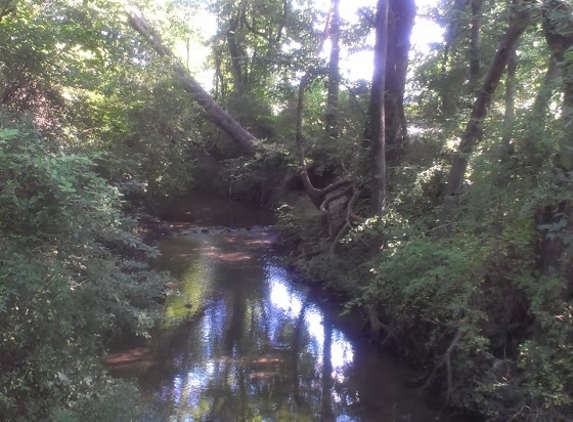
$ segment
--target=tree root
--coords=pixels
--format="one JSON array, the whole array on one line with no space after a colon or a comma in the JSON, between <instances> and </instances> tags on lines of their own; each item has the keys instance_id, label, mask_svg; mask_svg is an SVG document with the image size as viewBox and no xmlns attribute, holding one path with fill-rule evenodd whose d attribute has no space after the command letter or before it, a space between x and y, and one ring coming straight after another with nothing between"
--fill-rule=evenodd
<instances>
[{"instance_id":1,"label":"tree root","mask_svg":"<svg viewBox=\"0 0 573 422\"><path fill-rule=\"evenodd\" d=\"M317 255L323 252L327 249L327 247L323 245L307 252L305 252L297 256L294 260L294 262L299 261L299 260Z\"/></svg>"},{"instance_id":2,"label":"tree root","mask_svg":"<svg viewBox=\"0 0 573 422\"><path fill-rule=\"evenodd\" d=\"M373 336L378 336L381 330L387 333L385 337L379 345L379 346L383 346L388 340L392 339L397 346L400 347L400 343L394 332L395 330L391 327L380 320L377 313L372 305L366 305L366 311L368 315L368 319L370 326L370 331Z\"/></svg>"},{"instance_id":3,"label":"tree root","mask_svg":"<svg viewBox=\"0 0 573 422\"><path fill-rule=\"evenodd\" d=\"M446 367L447 380L446 403L447 405L449 403L453 392L453 377L451 363L451 354L458 344L461 337L460 331L458 331L444 354L441 359L439 364L436 365L422 388L423 390L427 390L431 384L434 380L439 369L445 365Z\"/></svg>"},{"instance_id":4,"label":"tree root","mask_svg":"<svg viewBox=\"0 0 573 422\"><path fill-rule=\"evenodd\" d=\"M336 236L330 248L330 253L333 255L335 252L337 246L342 239L352 227L352 222L356 221L360 223L363 223L367 220L355 214L354 208L360 196L361 191L353 186L351 188L353 192L352 198L348 201L346 209L346 216L345 223Z\"/></svg>"},{"instance_id":5,"label":"tree root","mask_svg":"<svg viewBox=\"0 0 573 422\"><path fill-rule=\"evenodd\" d=\"M352 190L353 188L352 186L348 186L348 187L333 195L325 197L319 208L323 213L329 214L329 212L327 208L326 208L328 204L332 203L331 202L344 196ZM339 185L338 187L345 186L343 185ZM333 187L334 184L329 185Z\"/></svg>"}]
</instances>

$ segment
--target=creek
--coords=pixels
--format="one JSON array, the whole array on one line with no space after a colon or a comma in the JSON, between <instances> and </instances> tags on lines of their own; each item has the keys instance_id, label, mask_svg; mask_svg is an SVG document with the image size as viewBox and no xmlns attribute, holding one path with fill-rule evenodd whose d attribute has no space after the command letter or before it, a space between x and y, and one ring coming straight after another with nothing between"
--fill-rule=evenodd
<instances>
[{"instance_id":1,"label":"creek","mask_svg":"<svg viewBox=\"0 0 573 422\"><path fill-rule=\"evenodd\" d=\"M202 421L239 422L256 421L423 422L440 421L439 412L428 407L417 390L406 385L417 374L379 351L364 338L360 322L355 315L340 316L343 308L327 296L295 281L272 246L276 236L265 213L225 202L200 201L179 206L166 217L185 221L175 233L158 244L163 256L157 262L158 268L169 270L176 279L170 286L165 304L166 321L148 346L131 350L116 362L116 372L136 378L146 402L153 406L163 421Z\"/></svg>"}]
</instances>

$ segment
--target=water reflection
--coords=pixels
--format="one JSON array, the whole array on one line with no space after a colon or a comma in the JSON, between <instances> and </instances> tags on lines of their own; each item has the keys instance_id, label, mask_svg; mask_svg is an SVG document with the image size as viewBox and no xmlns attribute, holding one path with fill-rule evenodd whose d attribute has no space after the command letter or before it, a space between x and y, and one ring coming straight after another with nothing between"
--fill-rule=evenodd
<instances>
[{"instance_id":1,"label":"water reflection","mask_svg":"<svg viewBox=\"0 0 573 422\"><path fill-rule=\"evenodd\" d=\"M166 325L153 349L153 360L162 363L138 374L147 397L156 404L162 421L219 421L223 422L240 421L395 421L403 420L432 421L434 416L420 404L421 418L411 420L410 401L403 407L399 403L405 395L396 390L396 383L383 379L388 363L381 363L369 349L351 342L304 288L294 285L287 271L277 265L260 232L257 239L250 235L212 235L201 240L169 239L161 246L164 256L163 266L170 269L181 282L166 301L166 312L171 322ZM405 408L397 413L396 406Z\"/></svg>"},{"instance_id":2,"label":"water reflection","mask_svg":"<svg viewBox=\"0 0 573 422\"><path fill-rule=\"evenodd\" d=\"M270 287L270 302L273 307L271 311L276 315L278 311L282 311L290 319L301 318L304 322L304 329L308 334L310 340L307 346L309 352L313 354L318 369L324 365L324 356L328 355L327 364L332 372L331 376L340 382L344 382L344 368L352 363L354 354L352 345L342 332L336 329L332 329L332 324L326 322L321 310L314 304L304 306L306 298L301 292L292 288L292 282L288 278L288 273L284 269L268 263L265 267L266 280Z\"/></svg>"}]
</instances>

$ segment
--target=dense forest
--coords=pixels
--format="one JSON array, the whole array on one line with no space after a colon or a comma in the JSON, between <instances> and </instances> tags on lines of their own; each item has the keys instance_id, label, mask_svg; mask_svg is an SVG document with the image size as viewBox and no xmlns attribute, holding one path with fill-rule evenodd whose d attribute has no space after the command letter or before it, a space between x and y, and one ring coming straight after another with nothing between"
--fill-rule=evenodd
<instances>
[{"instance_id":1,"label":"dense forest","mask_svg":"<svg viewBox=\"0 0 573 422\"><path fill-rule=\"evenodd\" d=\"M573 410L573 7L570 0L440 0L422 7L413 0L371 0L350 17L340 0L142 0L134 3L100 0L0 0L0 413L6 421L126 421L144 417L134 384L109 377L98 359L116 338L127 334L148 337L162 317L157 299L170 276L149 266L158 251L143 240L142 216L157 214L170 199L199 192L248 201L275 210L283 248L301 276L327 287L364 316L372 342L390 348L425 373L419 389L439 395L450 408L490 421L570 421ZM426 50L413 47L410 36L416 20L434 23L444 36ZM374 66L369 80L352 78L347 70L364 64L356 58L365 52Z\"/></svg>"}]
</instances>

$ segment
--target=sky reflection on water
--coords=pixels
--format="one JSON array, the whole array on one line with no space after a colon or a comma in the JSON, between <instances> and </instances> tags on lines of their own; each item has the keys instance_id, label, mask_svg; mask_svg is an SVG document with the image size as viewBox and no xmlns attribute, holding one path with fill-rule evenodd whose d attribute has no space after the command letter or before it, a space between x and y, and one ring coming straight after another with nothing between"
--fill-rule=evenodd
<instances>
[{"instance_id":1,"label":"sky reflection on water","mask_svg":"<svg viewBox=\"0 0 573 422\"><path fill-rule=\"evenodd\" d=\"M154 348L157 365L139 376L143 390L159 410L159 420L173 422L329 421L344 422L396 422L400 421L425 422L434 420L434 415L416 398L416 407L421 417L411 419L411 394L401 390L396 379L391 378L391 363L379 360L375 352L353 343L337 325L331 313L327 314L305 287L295 284L287 271L278 264L265 242L253 242L252 236L207 236L199 242L185 239L167 239L161 247L164 257L163 268L171 268L180 281L178 291L167 299L166 313L171 319ZM238 253L247 258L239 260L225 259Z\"/></svg>"},{"instance_id":2,"label":"sky reflection on water","mask_svg":"<svg viewBox=\"0 0 573 422\"><path fill-rule=\"evenodd\" d=\"M268 263L265 267L266 281L270 287L270 302L274 308L271 312L281 310L290 318L294 319L300 316L305 298L301 292L293 289L286 270ZM332 333L330 359L333 377L341 382L344 380L342 370L353 361L354 355L352 345L341 331L333 328ZM303 318L305 322L305 328L315 345L316 349L311 351L315 354L317 368L322 366L323 362L324 334L324 317L320 308L312 304L304 310Z\"/></svg>"}]
</instances>

